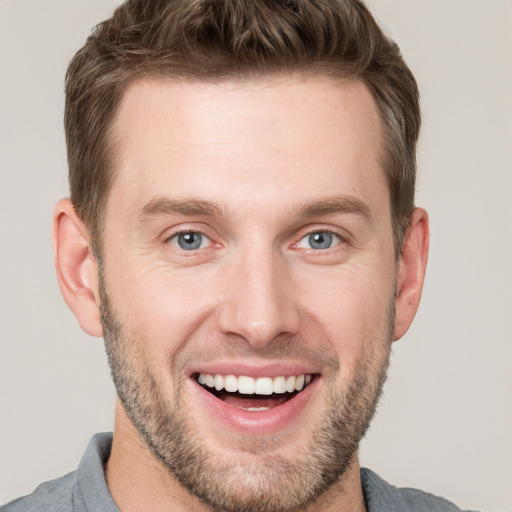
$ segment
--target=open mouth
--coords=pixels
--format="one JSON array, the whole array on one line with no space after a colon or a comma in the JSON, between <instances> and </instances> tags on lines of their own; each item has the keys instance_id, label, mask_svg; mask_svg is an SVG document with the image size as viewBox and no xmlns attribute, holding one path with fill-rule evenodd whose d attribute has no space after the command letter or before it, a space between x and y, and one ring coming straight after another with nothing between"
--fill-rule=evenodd
<instances>
[{"instance_id":1,"label":"open mouth","mask_svg":"<svg viewBox=\"0 0 512 512\"><path fill-rule=\"evenodd\" d=\"M197 373L193 377L204 389L228 405L252 412L259 412L268 410L286 403L309 386L316 376L312 374L303 374L287 376L253 378L248 376L243 376Z\"/></svg>"}]
</instances>

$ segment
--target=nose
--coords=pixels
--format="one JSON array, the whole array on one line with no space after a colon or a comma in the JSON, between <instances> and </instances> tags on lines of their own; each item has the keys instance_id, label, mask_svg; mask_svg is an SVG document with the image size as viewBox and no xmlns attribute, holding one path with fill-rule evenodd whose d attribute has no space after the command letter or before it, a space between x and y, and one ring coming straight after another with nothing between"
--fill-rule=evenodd
<instances>
[{"instance_id":1,"label":"nose","mask_svg":"<svg viewBox=\"0 0 512 512\"><path fill-rule=\"evenodd\" d=\"M300 318L290 271L285 262L269 252L266 256L254 254L241 257L237 265L230 266L229 282L224 284L223 300L219 307L218 314L218 327L223 334L232 337L241 338L254 349L262 349L277 338L285 336L290 337L299 331Z\"/></svg>"}]
</instances>

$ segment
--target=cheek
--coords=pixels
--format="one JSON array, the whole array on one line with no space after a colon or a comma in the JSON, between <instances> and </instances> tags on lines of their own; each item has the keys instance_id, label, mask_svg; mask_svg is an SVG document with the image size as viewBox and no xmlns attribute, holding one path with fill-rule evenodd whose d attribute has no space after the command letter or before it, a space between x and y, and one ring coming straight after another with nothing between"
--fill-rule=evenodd
<instances>
[{"instance_id":1,"label":"cheek","mask_svg":"<svg viewBox=\"0 0 512 512\"><path fill-rule=\"evenodd\" d=\"M349 364L356 361L366 344L382 342L383 337L386 337L390 328L390 315L393 293L393 280L391 275L379 275L365 266L354 267L346 266L342 269L322 276L309 273L298 296L308 298L301 302L303 308L315 321L342 362Z\"/></svg>"},{"instance_id":2,"label":"cheek","mask_svg":"<svg viewBox=\"0 0 512 512\"><path fill-rule=\"evenodd\" d=\"M207 282L199 276L186 275L171 271L163 265L150 267L125 264L119 265L111 272L107 283L113 306L125 330L126 335L143 345L143 351L156 361L163 360L168 364L181 349L204 326L206 318L211 317L215 302ZM123 276L130 276L129 280Z\"/></svg>"}]
</instances>

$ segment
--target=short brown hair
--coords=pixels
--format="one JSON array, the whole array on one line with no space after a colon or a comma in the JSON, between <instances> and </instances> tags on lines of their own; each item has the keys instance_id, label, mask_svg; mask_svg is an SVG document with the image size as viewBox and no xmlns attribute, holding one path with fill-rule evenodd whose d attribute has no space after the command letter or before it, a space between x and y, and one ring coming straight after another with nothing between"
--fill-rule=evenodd
<instances>
[{"instance_id":1,"label":"short brown hair","mask_svg":"<svg viewBox=\"0 0 512 512\"><path fill-rule=\"evenodd\" d=\"M416 147L420 125L419 93L415 79L401 56L398 46L384 35L361 0L129 0L116 9L112 17L97 25L85 45L73 58L67 71L65 121L71 197L75 209L90 230L93 242L99 249L101 242L103 211L114 176L115 153L110 132L116 112L127 86L135 79L147 77L193 78L206 81L249 78L275 74L292 73L359 79L367 86L375 98L383 125L384 147L382 162L389 186L396 254L398 258L414 205L416 162Z\"/></svg>"}]
</instances>

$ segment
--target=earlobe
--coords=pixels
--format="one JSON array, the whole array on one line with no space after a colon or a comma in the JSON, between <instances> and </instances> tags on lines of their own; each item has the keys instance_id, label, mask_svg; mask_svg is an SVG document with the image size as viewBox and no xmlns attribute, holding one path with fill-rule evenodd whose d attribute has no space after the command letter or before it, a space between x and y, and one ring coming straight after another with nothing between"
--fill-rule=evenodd
<instances>
[{"instance_id":1,"label":"earlobe","mask_svg":"<svg viewBox=\"0 0 512 512\"><path fill-rule=\"evenodd\" d=\"M67 304L76 317L83 330L92 336L103 337L99 306L98 279L97 264L90 245L89 233L85 225L77 215L72 204L69 199L62 199L57 204L54 210L52 235L55 263L58 281L61 292Z\"/></svg>"},{"instance_id":2,"label":"earlobe","mask_svg":"<svg viewBox=\"0 0 512 512\"><path fill-rule=\"evenodd\" d=\"M400 339L408 330L416 314L420 301L426 269L429 244L429 233L428 216L425 210L415 207L410 225L407 231L402 250L398 273L396 294L394 340Z\"/></svg>"}]
</instances>

